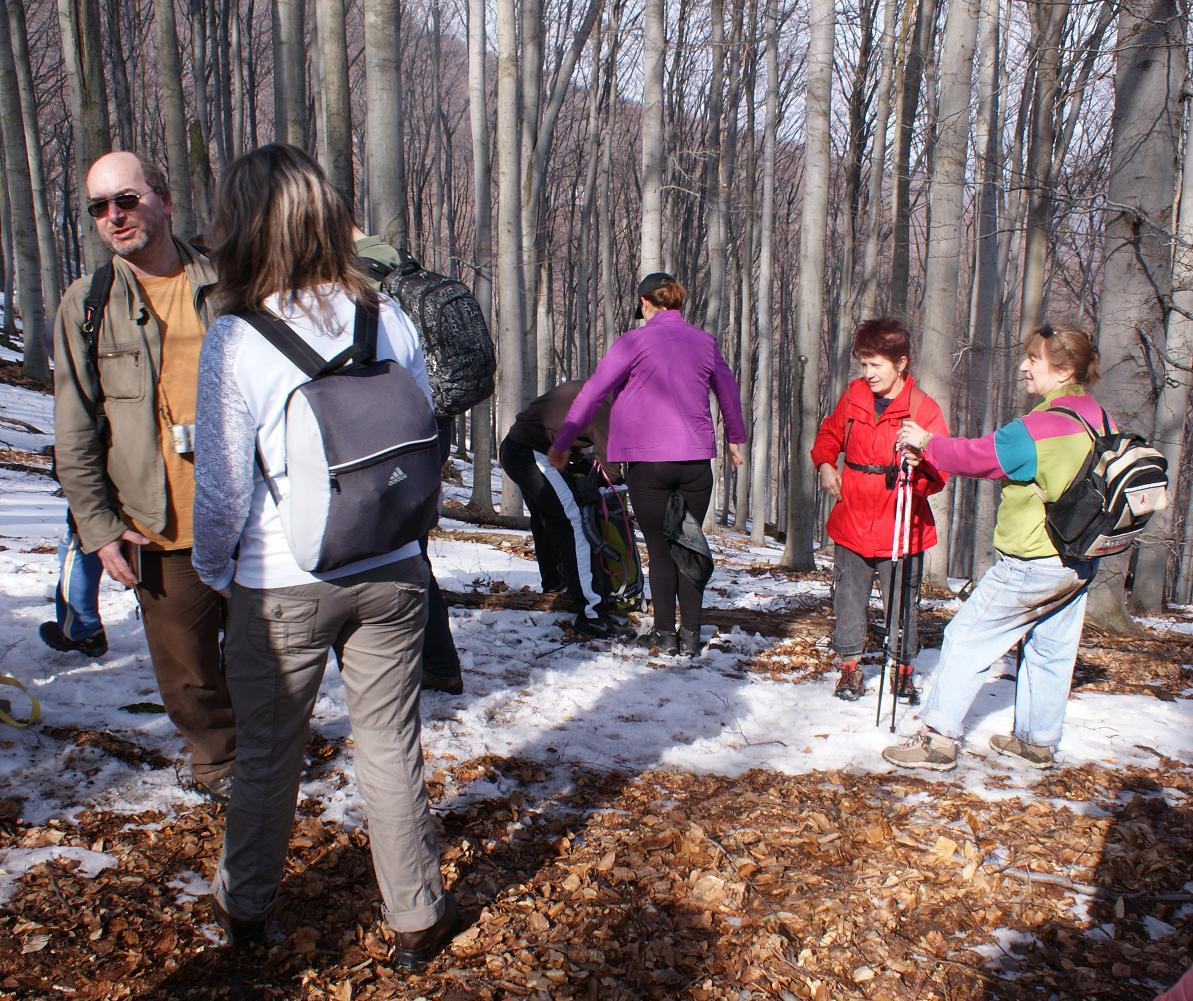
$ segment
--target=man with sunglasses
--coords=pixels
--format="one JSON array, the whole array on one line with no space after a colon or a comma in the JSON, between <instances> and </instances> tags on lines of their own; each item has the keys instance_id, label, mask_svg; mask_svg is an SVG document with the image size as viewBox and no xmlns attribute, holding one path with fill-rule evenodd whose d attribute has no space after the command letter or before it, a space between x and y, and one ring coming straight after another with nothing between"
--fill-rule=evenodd
<instances>
[{"instance_id":1,"label":"man with sunglasses","mask_svg":"<svg viewBox=\"0 0 1193 1001\"><path fill-rule=\"evenodd\" d=\"M153 666L164 706L190 747L190 777L183 784L213 799L225 800L230 787L235 748L235 719L223 673L220 646L221 596L200 582L192 567L193 429L199 353L208 323L214 318L211 296L216 270L195 248L171 235L169 186L161 170L131 152L112 152L96 160L86 178L87 211L114 260L73 284L64 296L55 321L56 468L85 552L97 554L109 576L137 591Z\"/></svg>"}]
</instances>

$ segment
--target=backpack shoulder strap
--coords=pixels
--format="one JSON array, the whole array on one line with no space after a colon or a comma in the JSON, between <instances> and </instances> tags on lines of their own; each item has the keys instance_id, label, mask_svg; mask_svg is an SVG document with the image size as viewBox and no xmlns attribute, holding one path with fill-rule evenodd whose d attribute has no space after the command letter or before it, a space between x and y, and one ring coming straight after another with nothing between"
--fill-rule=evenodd
<instances>
[{"instance_id":1,"label":"backpack shoulder strap","mask_svg":"<svg viewBox=\"0 0 1193 1001\"><path fill-rule=\"evenodd\" d=\"M912 421L918 424L920 410L927 397L927 393L916 384L912 386L909 396L909 414Z\"/></svg>"},{"instance_id":2,"label":"backpack shoulder strap","mask_svg":"<svg viewBox=\"0 0 1193 1001\"><path fill-rule=\"evenodd\" d=\"M93 350L95 345L95 335L98 322L106 307L114 281L114 268L111 262L107 262L96 269L92 276L90 287L83 304L83 320L81 328Z\"/></svg>"},{"instance_id":3,"label":"backpack shoulder strap","mask_svg":"<svg viewBox=\"0 0 1193 1001\"><path fill-rule=\"evenodd\" d=\"M308 378L313 379L324 373L330 364L298 335L283 320L264 310L247 308L235 311L234 315L251 325L277 350L300 369Z\"/></svg>"},{"instance_id":4,"label":"backpack shoulder strap","mask_svg":"<svg viewBox=\"0 0 1193 1001\"><path fill-rule=\"evenodd\" d=\"M1103 408L1102 411L1105 430L1100 434L1081 414L1074 409L1060 406L1049 407L1049 412L1057 412L1073 418L1080 423L1089 436L1094 440L1100 437L1111 433L1109 420L1109 416Z\"/></svg>"},{"instance_id":5,"label":"backpack shoulder strap","mask_svg":"<svg viewBox=\"0 0 1193 1001\"><path fill-rule=\"evenodd\" d=\"M395 271L397 266L388 264L366 255L359 255L358 262L367 275L379 284L383 282Z\"/></svg>"},{"instance_id":6,"label":"backpack shoulder strap","mask_svg":"<svg viewBox=\"0 0 1193 1001\"><path fill-rule=\"evenodd\" d=\"M377 306L370 308L357 304L356 309L353 338L353 346L349 350L356 361L367 364L375 360L377 348L380 310ZM349 352L344 352L328 363L329 367L335 364ZM350 359L345 358L343 364Z\"/></svg>"}]
</instances>

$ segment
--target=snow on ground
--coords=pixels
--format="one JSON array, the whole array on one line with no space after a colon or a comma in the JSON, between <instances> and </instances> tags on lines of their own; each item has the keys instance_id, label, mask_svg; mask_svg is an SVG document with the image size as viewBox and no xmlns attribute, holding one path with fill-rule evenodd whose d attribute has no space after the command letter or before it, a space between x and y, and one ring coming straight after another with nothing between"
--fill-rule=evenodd
<instances>
[{"instance_id":1,"label":"snow on ground","mask_svg":"<svg viewBox=\"0 0 1193 1001\"><path fill-rule=\"evenodd\" d=\"M869 698L853 704L833 699L831 675L798 684L741 670L743 663L776 640L737 632L715 637L697 667L621 644L565 642L562 613L452 609L452 622L467 688L460 698L432 692L423 697L424 743L431 769L486 754L532 758L548 766L548 793L566 788L571 766L637 771L660 768L734 774L756 767L791 774L817 770L887 771L879 751L890 742L888 701L881 726L874 725L874 676ZM100 600L112 649L98 662L49 650L37 639L37 624L52 617L57 565L51 546L60 533L65 509L50 478L0 469L0 671L20 677L41 702L43 724L108 731L176 760L182 756L182 745L166 717L127 708L158 699L133 595L107 580ZM119 811L172 808L195 802L169 769L137 769L92 746L79 747L33 730L0 729L0 785L22 801L24 818L36 824L92 806ZM1064 763L1155 766L1155 753L1193 763L1190 702L1078 691L1069 706L1061 752ZM1020 796L1035 773L1007 783L1017 770L986 747L989 734L1010 731L1014 709L1010 661L973 705L963 762L955 773L935 777L992 798ZM799 605L828 595L823 581L744 572L744 566L778 562L776 547L747 548L719 544L719 565L710 587L710 605L797 614ZM430 551L441 586L459 591L501 580L514 590L539 585L535 562L482 543L453 537L453 529L477 530L446 520ZM304 782L303 795L321 799L328 817L354 824L363 822L363 806L353 786L324 771ZM312 722L316 733L332 740L350 733L343 690L334 668L325 677ZM53 410L48 396L0 385L0 414L50 432ZM0 435L14 447L41 449L50 436L13 431L4 419ZM478 783L466 789L447 788L448 808L463 798L496 795L500 790ZM940 651L929 648L915 662L923 682L930 687ZM0 858L0 895L25 865L20 859ZM471 469L460 463L465 485L446 490L451 499L467 500ZM900 706L903 727L911 722L911 711ZM14 713L26 707L15 692Z\"/></svg>"}]
</instances>

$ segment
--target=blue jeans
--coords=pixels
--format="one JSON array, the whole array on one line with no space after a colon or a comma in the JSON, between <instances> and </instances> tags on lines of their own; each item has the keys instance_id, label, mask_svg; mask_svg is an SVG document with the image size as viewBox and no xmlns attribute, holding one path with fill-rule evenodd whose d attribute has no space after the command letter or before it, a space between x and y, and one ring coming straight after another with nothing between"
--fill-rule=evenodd
<instances>
[{"instance_id":1,"label":"blue jeans","mask_svg":"<svg viewBox=\"0 0 1193 1001\"><path fill-rule=\"evenodd\" d=\"M963 733L963 720L994 664L1020 640L1024 638L1023 662L1017 678L1014 735L1028 744L1055 746L1059 741L1084 618L1088 586L1097 570L1097 561L1062 560L1058 557L1032 560L1003 556L988 570L945 631L939 670L921 715L921 721L944 736L959 740Z\"/></svg>"},{"instance_id":2,"label":"blue jeans","mask_svg":"<svg viewBox=\"0 0 1193 1001\"><path fill-rule=\"evenodd\" d=\"M103 628L98 605L98 594L103 568L98 555L83 553L72 521L68 515L67 528L58 545L60 577L55 597L57 623L69 639L77 641L89 638Z\"/></svg>"}]
</instances>

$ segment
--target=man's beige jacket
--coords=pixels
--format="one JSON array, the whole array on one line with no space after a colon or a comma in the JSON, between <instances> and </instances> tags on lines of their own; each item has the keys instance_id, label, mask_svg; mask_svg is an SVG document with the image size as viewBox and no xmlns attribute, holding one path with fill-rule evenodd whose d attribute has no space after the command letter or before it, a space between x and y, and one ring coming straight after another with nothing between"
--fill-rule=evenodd
<instances>
[{"instance_id":1,"label":"man's beige jacket","mask_svg":"<svg viewBox=\"0 0 1193 1001\"><path fill-rule=\"evenodd\" d=\"M55 452L58 478L78 528L83 549L90 553L119 538L132 518L157 533L165 527L167 502L165 469L157 417L158 399L157 384L161 363L161 337L157 319L144 303L130 267L115 257L112 292L94 334L83 333L84 307L92 276L76 279L64 296L55 320ZM205 327L214 319L210 293L217 277L213 265L189 245L174 238L194 295L195 308Z\"/></svg>"}]
</instances>

